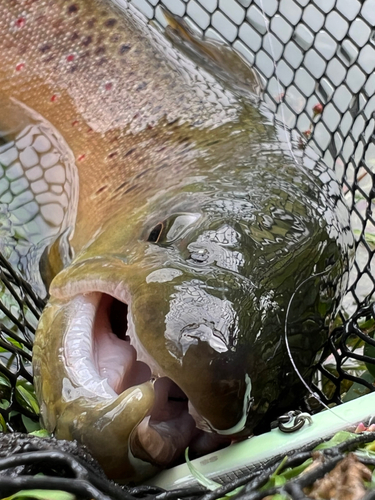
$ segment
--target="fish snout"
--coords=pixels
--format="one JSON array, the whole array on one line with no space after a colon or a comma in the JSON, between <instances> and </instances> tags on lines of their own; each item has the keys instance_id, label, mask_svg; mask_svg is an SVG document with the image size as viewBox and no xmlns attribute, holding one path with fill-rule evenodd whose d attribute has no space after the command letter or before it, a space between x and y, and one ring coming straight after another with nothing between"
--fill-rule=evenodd
<instances>
[{"instance_id":1,"label":"fish snout","mask_svg":"<svg viewBox=\"0 0 375 500\"><path fill-rule=\"evenodd\" d=\"M163 366L163 375L172 380L183 392L188 400L188 410L198 429L221 436L232 436L247 432L247 422L252 400L252 388L250 368L251 358L249 342L245 341L240 329L239 306L234 301L235 290L220 291L214 290L201 279L189 279L184 275L156 290L158 283L149 283L147 295L135 300L133 306L135 329L142 345L157 366Z\"/></svg>"}]
</instances>

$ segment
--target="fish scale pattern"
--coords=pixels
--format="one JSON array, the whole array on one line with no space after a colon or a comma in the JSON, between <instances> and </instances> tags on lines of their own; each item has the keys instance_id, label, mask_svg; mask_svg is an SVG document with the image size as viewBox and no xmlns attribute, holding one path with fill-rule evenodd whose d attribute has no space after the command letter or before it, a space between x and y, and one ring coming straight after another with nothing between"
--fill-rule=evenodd
<instances>
[{"instance_id":1,"label":"fish scale pattern","mask_svg":"<svg viewBox=\"0 0 375 500\"><path fill-rule=\"evenodd\" d=\"M349 291L343 303L342 314L343 324L333 332L327 350L328 362L336 362L333 371L326 362L317 367L317 375L313 389L326 402L342 403L342 396L354 381L364 388L356 387L357 395L374 389L372 383L352 375L351 354L357 341L366 342L366 336L374 330L370 323L375 320L375 309L372 304L375 290L375 224L373 212L375 193L375 0L128 0L140 15L152 21L163 31L167 24L161 6L182 17L198 35L232 45L258 72L262 86L262 97L265 107L301 150L310 146L328 167L335 170L351 213L351 223L356 241L355 261L349 279ZM4 431L30 430L36 419L36 403L28 386L31 382L30 359L34 328L43 303L14 271L7 260L0 257L0 282L2 298L0 309L0 424ZM59 165L52 161L54 149L59 148L59 139L37 122L32 130L20 130L16 142L0 144L0 156L2 185L11 185L13 194L25 191L25 199L21 205L0 214L0 235L21 230L24 225L29 225L28 236L32 233L33 218L40 217L54 231L60 232L65 222L52 209L53 199L43 200L43 186L54 180L52 192L60 197L63 192L69 197L74 183L74 167L70 179L59 176ZM87 490L76 490L80 495L98 499L148 497L163 493L145 488L130 492L101 488L102 493L93 492L93 479L89 476ZM27 197L28 190L39 196L39 211L34 213ZM13 493L17 487L9 478L7 494ZM21 171L26 171L27 186L20 185ZM301 498L301 493L289 490L290 498ZM191 497L202 495L202 491L189 492ZM0 191L0 202L11 203L11 198L7 202ZM182 497L181 492L177 492L169 498ZM361 354L356 351L355 359L361 361ZM253 497L248 490L247 498L258 498L255 492ZM112 0L120 5L126 0ZM65 458L67 464L73 459L69 456Z\"/></svg>"}]
</instances>

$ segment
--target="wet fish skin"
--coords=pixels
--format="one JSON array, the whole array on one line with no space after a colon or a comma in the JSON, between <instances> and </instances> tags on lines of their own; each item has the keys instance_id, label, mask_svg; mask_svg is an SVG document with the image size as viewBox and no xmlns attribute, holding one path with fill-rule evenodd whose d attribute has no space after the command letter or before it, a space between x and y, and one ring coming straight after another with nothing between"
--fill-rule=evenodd
<instances>
[{"instance_id":1,"label":"wet fish skin","mask_svg":"<svg viewBox=\"0 0 375 500\"><path fill-rule=\"evenodd\" d=\"M34 351L34 373L44 424L59 437L86 443L112 477L140 477L153 471L147 460L161 467L164 456L175 458L173 446L165 438L165 452L156 453L136 427L155 407L156 384L143 379L124 394L109 397L82 384L82 370L73 373L67 362L69 349L75 348L64 341L74 328L79 329L82 310L92 305L94 293L103 292L127 303L136 339L132 340L140 360L150 364L153 377L169 376L190 399L190 411L201 429L236 438L248 435L261 423L294 404L301 386L285 350L285 329L297 367L308 381L313 363L327 337L327 325L343 292L351 242L347 211L341 200L336 180L322 181L325 167L305 159L303 152L295 159L283 151L274 130L258 112L179 56L168 62L167 53L155 48L156 34L104 2L56 1L0 4L1 49L5 56L0 71L0 95L4 102L13 99L36 111L59 130L75 157L80 180L77 216L71 243L75 256L72 262L54 278L50 288L51 299L40 321ZM78 356L85 346L78 338Z\"/></svg>"}]
</instances>

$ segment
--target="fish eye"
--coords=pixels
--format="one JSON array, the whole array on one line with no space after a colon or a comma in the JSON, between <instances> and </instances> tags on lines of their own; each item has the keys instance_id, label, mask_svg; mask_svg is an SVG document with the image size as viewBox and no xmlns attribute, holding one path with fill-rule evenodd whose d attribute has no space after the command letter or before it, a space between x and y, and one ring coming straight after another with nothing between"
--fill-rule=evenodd
<instances>
[{"instance_id":1,"label":"fish eye","mask_svg":"<svg viewBox=\"0 0 375 500\"><path fill-rule=\"evenodd\" d=\"M200 214L194 213L175 213L156 225L150 232L147 241L153 243L169 245L178 240L184 237L191 228L194 227L195 222L201 217Z\"/></svg>"},{"instance_id":2,"label":"fish eye","mask_svg":"<svg viewBox=\"0 0 375 500\"><path fill-rule=\"evenodd\" d=\"M147 239L148 242L157 243L159 240L164 227L164 224L162 223L158 223L151 231Z\"/></svg>"}]
</instances>

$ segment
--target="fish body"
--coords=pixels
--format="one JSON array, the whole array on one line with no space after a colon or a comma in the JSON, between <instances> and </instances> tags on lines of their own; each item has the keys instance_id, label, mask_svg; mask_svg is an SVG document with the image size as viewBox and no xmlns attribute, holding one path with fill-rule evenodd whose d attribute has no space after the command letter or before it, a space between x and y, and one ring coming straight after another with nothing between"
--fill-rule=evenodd
<instances>
[{"instance_id":1,"label":"fish body","mask_svg":"<svg viewBox=\"0 0 375 500\"><path fill-rule=\"evenodd\" d=\"M45 205L45 214L72 205L68 217L59 219L56 232L65 236L51 246L47 258L50 277L49 300L38 327L33 354L34 377L44 425L59 438L76 439L87 446L112 478L140 478L177 461L187 446L198 455L250 435L284 410L292 408L302 396L303 388L295 369L308 381L327 337L330 323L346 285L352 236L348 224L348 214L333 173L302 150L289 150L279 142L274 128L243 96L248 77L241 77L241 92L228 78L228 87L195 65L124 4L121 11L108 1L12 1L0 3L1 48L0 101L7 112L0 115L4 152L17 151L6 171L19 161L28 179L31 168L51 164L50 154L73 181L78 171L79 192ZM53 174L49 174L49 193L57 194ZM211 44L205 58L221 49ZM44 150L39 144L46 139L51 147Z\"/></svg>"}]
</instances>

